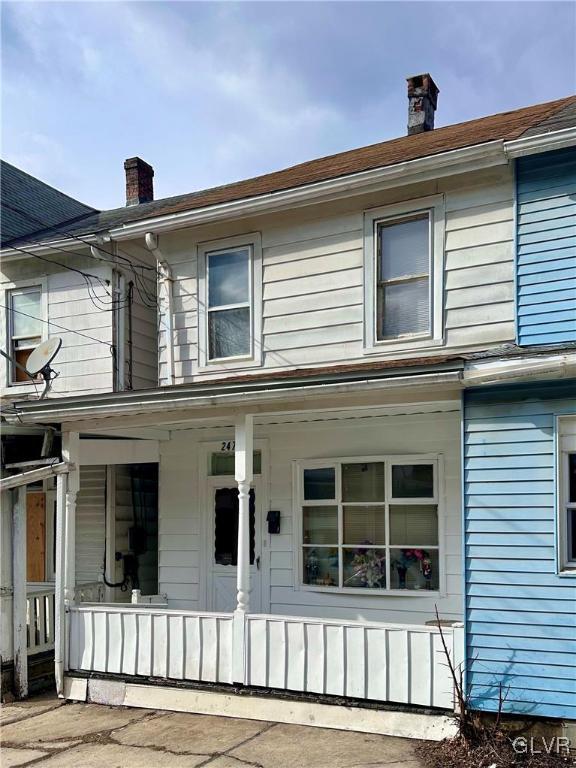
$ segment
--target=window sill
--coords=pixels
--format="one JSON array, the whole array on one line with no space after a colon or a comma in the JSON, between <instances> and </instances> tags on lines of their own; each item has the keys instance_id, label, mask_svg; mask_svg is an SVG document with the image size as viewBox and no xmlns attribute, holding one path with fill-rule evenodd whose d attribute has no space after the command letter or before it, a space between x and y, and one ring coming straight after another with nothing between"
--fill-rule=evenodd
<instances>
[{"instance_id":1,"label":"window sill","mask_svg":"<svg viewBox=\"0 0 576 768\"><path fill-rule=\"evenodd\" d=\"M576 578L576 566L565 567L557 573L560 578Z\"/></svg>"},{"instance_id":2,"label":"window sill","mask_svg":"<svg viewBox=\"0 0 576 768\"><path fill-rule=\"evenodd\" d=\"M297 588L302 591L310 592L329 593L337 595L353 595L403 597L432 597L438 599L441 595L440 590L412 589L403 590L395 589L388 590L384 589L354 588L342 588L326 586L320 586L304 585L302 584Z\"/></svg>"},{"instance_id":3,"label":"window sill","mask_svg":"<svg viewBox=\"0 0 576 768\"><path fill-rule=\"evenodd\" d=\"M227 371L237 371L247 368L262 367L262 359L251 356L244 357L220 358L200 363L197 369L198 373L209 373Z\"/></svg>"},{"instance_id":4,"label":"window sill","mask_svg":"<svg viewBox=\"0 0 576 768\"><path fill-rule=\"evenodd\" d=\"M403 352L418 351L438 348L444 344L444 339L440 337L436 338L427 335L425 336L414 336L401 339L381 340L364 346L363 351L364 355L391 354L395 354Z\"/></svg>"}]
</instances>

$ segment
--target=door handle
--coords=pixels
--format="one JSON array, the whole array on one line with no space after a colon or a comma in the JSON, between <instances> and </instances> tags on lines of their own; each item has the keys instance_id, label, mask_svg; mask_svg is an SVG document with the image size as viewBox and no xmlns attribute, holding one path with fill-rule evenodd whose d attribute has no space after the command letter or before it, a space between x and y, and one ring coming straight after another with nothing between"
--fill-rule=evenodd
<instances>
[{"instance_id":1,"label":"door handle","mask_svg":"<svg viewBox=\"0 0 576 768\"><path fill-rule=\"evenodd\" d=\"M257 570L260 570L260 556L257 556L256 560L256 564Z\"/></svg>"}]
</instances>

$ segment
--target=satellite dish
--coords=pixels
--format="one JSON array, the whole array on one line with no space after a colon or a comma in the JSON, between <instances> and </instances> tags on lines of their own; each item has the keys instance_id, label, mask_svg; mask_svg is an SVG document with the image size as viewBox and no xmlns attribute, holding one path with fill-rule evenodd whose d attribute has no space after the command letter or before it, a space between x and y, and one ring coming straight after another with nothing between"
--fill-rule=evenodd
<instances>
[{"instance_id":1,"label":"satellite dish","mask_svg":"<svg viewBox=\"0 0 576 768\"><path fill-rule=\"evenodd\" d=\"M39 344L30 354L26 362L26 367L28 372L31 377L35 377L47 369L46 374L50 372L49 366L58 353L62 345L62 339L56 336L47 339Z\"/></svg>"}]
</instances>

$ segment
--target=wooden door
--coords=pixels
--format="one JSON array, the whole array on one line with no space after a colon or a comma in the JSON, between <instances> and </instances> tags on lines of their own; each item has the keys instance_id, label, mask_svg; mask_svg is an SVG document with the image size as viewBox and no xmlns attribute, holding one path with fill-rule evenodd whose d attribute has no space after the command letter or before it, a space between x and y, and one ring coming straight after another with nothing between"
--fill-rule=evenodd
<instances>
[{"instance_id":1,"label":"wooden door","mask_svg":"<svg viewBox=\"0 0 576 768\"><path fill-rule=\"evenodd\" d=\"M46 542L46 502L44 492L33 492L27 494L27 530L26 534L27 540L27 581L34 582L45 582Z\"/></svg>"}]
</instances>

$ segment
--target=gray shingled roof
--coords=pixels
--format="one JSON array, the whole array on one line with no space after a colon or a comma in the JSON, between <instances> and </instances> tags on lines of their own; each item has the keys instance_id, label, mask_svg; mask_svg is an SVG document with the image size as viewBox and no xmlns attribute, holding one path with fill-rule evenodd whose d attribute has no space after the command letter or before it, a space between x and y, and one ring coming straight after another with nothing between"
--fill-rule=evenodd
<instances>
[{"instance_id":1,"label":"gray shingled roof","mask_svg":"<svg viewBox=\"0 0 576 768\"><path fill-rule=\"evenodd\" d=\"M74 199L4 161L0 161L0 199L1 205L0 238L2 246L9 242L17 240L28 240L34 235L45 236L48 228L69 223L77 224L78 220L95 213L95 209Z\"/></svg>"},{"instance_id":2,"label":"gray shingled roof","mask_svg":"<svg viewBox=\"0 0 576 768\"><path fill-rule=\"evenodd\" d=\"M53 239L56 233L65 238L69 233L76 236L103 232L121 225L177 212L196 209L226 202L265 195L379 167L383 167L456 149L496 140L507 141L523 137L576 126L576 96L566 98L440 128L421 134L404 137L310 161L279 171L210 189L105 211L90 209L10 166L8 168L72 204L78 206L75 219L71 216L57 226L47 220L47 212L42 207L39 216L53 227L42 232L16 232L16 225L10 237L8 231L3 232L3 245L14 237L13 245Z\"/></svg>"}]
</instances>

